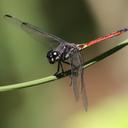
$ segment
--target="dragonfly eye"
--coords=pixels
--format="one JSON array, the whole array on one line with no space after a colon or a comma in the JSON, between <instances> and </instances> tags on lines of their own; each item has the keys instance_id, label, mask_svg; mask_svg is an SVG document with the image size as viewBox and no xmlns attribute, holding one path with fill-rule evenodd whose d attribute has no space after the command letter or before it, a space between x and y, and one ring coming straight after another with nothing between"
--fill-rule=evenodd
<instances>
[{"instance_id":1,"label":"dragonfly eye","mask_svg":"<svg viewBox=\"0 0 128 128\"><path fill-rule=\"evenodd\" d=\"M53 50L50 50L49 52L48 50L47 57L50 64L54 64L55 62L53 56L52 52L53 54Z\"/></svg>"},{"instance_id":2,"label":"dragonfly eye","mask_svg":"<svg viewBox=\"0 0 128 128\"><path fill-rule=\"evenodd\" d=\"M55 51L53 53L54 56L57 56L58 53Z\"/></svg>"},{"instance_id":3,"label":"dragonfly eye","mask_svg":"<svg viewBox=\"0 0 128 128\"><path fill-rule=\"evenodd\" d=\"M55 61L59 60L60 57L58 52L56 51L53 52L53 57L55 60Z\"/></svg>"},{"instance_id":4,"label":"dragonfly eye","mask_svg":"<svg viewBox=\"0 0 128 128\"><path fill-rule=\"evenodd\" d=\"M48 59L50 64L54 64L59 58L59 53L56 51L51 50L47 53L47 57Z\"/></svg>"},{"instance_id":5,"label":"dragonfly eye","mask_svg":"<svg viewBox=\"0 0 128 128\"><path fill-rule=\"evenodd\" d=\"M57 58L56 57L58 56L58 52L57 51L53 51L52 55L53 53L53 57Z\"/></svg>"}]
</instances>

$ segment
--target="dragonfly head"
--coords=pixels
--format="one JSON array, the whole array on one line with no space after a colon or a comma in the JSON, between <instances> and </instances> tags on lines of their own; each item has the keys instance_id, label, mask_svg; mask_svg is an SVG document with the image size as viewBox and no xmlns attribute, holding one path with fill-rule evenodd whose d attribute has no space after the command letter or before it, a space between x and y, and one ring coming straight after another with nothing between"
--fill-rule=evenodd
<instances>
[{"instance_id":1,"label":"dragonfly head","mask_svg":"<svg viewBox=\"0 0 128 128\"><path fill-rule=\"evenodd\" d=\"M60 55L58 51L50 50L49 52L48 50L47 57L50 64L54 64L56 62L60 59Z\"/></svg>"}]
</instances>

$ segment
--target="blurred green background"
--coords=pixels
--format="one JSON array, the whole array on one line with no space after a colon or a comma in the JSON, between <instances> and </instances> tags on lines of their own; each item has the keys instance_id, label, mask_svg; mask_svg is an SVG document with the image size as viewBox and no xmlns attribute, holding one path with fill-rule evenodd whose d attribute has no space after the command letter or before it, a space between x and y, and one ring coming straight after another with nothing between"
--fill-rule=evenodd
<instances>
[{"instance_id":1,"label":"blurred green background","mask_svg":"<svg viewBox=\"0 0 128 128\"><path fill-rule=\"evenodd\" d=\"M53 0L55 1L49 0L0 0L0 82L1 86L37 79L53 74L56 70L56 65L50 65L46 58L46 54L49 47L44 45L44 42L41 43L33 39L19 28L6 22L3 18L4 14L8 13L42 28L42 30L52 33L70 42L81 42L89 41L97 37L111 32L127 26L128 20L127 11L128 13L128 1L124 0ZM128 63L127 55L127 48L124 48L123 50L89 68L88 68L85 75L89 105L88 108L88 112L85 112L81 102L76 103L72 93L72 89L69 87L70 81L68 77L45 85L8 92L0 93L0 128L74 128L127 128L128 124L127 120L128 116L128 73L127 67ZM87 49L86 54L88 59L112 47L122 40L128 38L127 34L123 35L123 36L110 40Z\"/></svg>"}]
</instances>

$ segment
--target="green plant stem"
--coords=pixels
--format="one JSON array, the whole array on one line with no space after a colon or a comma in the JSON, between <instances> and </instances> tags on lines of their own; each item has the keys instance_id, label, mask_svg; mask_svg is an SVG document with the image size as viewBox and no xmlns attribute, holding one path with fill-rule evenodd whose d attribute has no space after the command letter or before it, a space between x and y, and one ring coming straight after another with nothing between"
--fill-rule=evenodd
<instances>
[{"instance_id":1,"label":"green plant stem","mask_svg":"<svg viewBox=\"0 0 128 128\"><path fill-rule=\"evenodd\" d=\"M56 76L53 75L39 79L31 81L21 83L9 85L1 86L0 88L0 92L8 91L17 89L30 87L35 86L46 83L62 78L70 75L71 71L72 70L68 70L63 73L65 74L60 73ZM95 64L100 61L113 54L124 47L128 45L128 39L118 44L113 48L109 50L94 58L90 60L85 63L84 62L83 68L85 68L85 69L94 64Z\"/></svg>"},{"instance_id":2,"label":"green plant stem","mask_svg":"<svg viewBox=\"0 0 128 128\"><path fill-rule=\"evenodd\" d=\"M53 75L39 79L31 81L19 83L17 84L8 85L4 86L0 86L0 92L9 91L17 89L29 87L36 86L41 84L48 83L49 82L57 79L57 77Z\"/></svg>"}]
</instances>

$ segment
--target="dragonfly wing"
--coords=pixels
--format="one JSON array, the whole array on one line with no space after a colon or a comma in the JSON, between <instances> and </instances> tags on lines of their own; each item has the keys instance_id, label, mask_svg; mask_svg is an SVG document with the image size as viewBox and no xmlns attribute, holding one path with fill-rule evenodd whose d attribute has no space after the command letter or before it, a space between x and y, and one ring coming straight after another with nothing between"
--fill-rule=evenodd
<instances>
[{"instance_id":1,"label":"dragonfly wing","mask_svg":"<svg viewBox=\"0 0 128 128\"><path fill-rule=\"evenodd\" d=\"M80 67L79 72L80 76L81 90L81 95L83 103L84 106L86 111L87 111L88 103L87 97L86 88L84 80L84 69L82 67L83 62L84 64L83 59L79 51L78 53L81 66L80 64Z\"/></svg>"},{"instance_id":2,"label":"dragonfly wing","mask_svg":"<svg viewBox=\"0 0 128 128\"><path fill-rule=\"evenodd\" d=\"M86 111L87 111L88 102L87 101L87 97L85 85L84 80L84 71L82 67L83 61L83 60L79 51L80 50L76 50L75 53L74 52L70 59L71 61L71 77L72 85L74 93L74 94L77 100L79 97L79 93L78 80L79 77L80 81L80 86L81 84L80 88L81 86L80 90L81 96L83 103L84 106ZM75 68L76 67L78 68Z\"/></svg>"},{"instance_id":3,"label":"dragonfly wing","mask_svg":"<svg viewBox=\"0 0 128 128\"><path fill-rule=\"evenodd\" d=\"M71 74L71 85L73 89L73 91L76 101L78 101L79 97L79 93L78 82L77 78L78 80L78 69L74 67L76 67L76 63L75 65L76 61L75 63L76 57L77 54L75 52L70 58Z\"/></svg>"},{"instance_id":4,"label":"dragonfly wing","mask_svg":"<svg viewBox=\"0 0 128 128\"><path fill-rule=\"evenodd\" d=\"M25 31L28 33L29 33L39 38L45 39L44 38L50 39L54 41L59 44L62 43L67 42L62 39L52 34L42 31L37 27L33 25L26 22L24 22L17 18L10 15L5 15L4 18L8 21L18 25L19 26Z\"/></svg>"}]
</instances>

